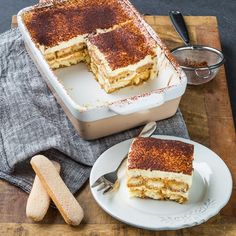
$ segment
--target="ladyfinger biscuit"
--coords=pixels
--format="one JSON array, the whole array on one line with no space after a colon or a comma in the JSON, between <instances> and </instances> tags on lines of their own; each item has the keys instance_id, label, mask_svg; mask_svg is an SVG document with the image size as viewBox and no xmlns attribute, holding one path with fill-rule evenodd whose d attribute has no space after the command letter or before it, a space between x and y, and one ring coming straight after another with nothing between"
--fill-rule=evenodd
<instances>
[{"instance_id":1,"label":"ladyfinger biscuit","mask_svg":"<svg viewBox=\"0 0 236 236\"><path fill-rule=\"evenodd\" d=\"M45 157L46 156L38 155L32 158L30 162L35 172L39 178L42 184L51 198L54 203L57 207L65 221L67 223L71 225L79 225L84 215L83 210L73 195L69 190L56 170L50 160Z\"/></svg>"},{"instance_id":2,"label":"ladyfinger biscuit","mask_svg":"<svg viewBox=\"0 0 236 236\"><path fill-rule=\"evenodd\" d=\"M50 204L50 197L47 192L44 188L39 179L37 175L36 174L35 179L32 188L32 189L29 195L26 206L26 214L28 218L30 218L35 221L39 221L43 219L45 215L46 214ZM60 171L60 165L58 162L52 161L54 166L59 174Z\"/></svg>"}]
</instances>

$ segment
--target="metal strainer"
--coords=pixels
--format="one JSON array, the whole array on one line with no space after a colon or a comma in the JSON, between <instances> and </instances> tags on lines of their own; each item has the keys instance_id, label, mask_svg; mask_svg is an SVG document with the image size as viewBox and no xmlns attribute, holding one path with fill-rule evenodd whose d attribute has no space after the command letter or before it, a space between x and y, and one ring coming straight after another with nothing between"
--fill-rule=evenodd
<instances>
[{"instance_id":1,"label":"metal strainer","mask_svg":"<svg viewBox=\"0 0 236 236\"><path fill-rule=\"evenodd\" d=\"M184 42L185 46L178 47L171 50L172 53L179 63L181 67L184 71L188 79L188 84L196 85L205 83L213 79L217 73L220 67L225 61L223 53L216 49L208 46L200 45L191 45L188 32L182 14L178 11L170 11L169 14L172 22L176 30Z\"/></svg>"}]
</instances>

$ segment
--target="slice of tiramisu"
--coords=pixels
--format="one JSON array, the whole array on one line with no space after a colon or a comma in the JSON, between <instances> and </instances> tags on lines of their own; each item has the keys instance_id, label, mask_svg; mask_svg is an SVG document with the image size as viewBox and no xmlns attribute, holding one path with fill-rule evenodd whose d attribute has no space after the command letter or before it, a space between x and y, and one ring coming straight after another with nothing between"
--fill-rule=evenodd
<instances>
[{"instance_id":1,"label":"slice of tiramisu","mask_svg":"<svg viewBox=\"0 0 236 236\"><path fill-rule=\"evenodd\" d=\"M165 140L154 138L143 138L139 137L139 138L134 139L129 151L127 167L127 187L131 196L145 198L150 198L162 200L173 200L182 203L188 200L188 194L192 183L193 163L192 165L193 160L194 146L180 141L169 140Z\"/></svg>"},{"instance_id":2,"label":"slice of tiramisu","mask_svg":"<svg viewBox=\"0 0 236 236\"><path fill-rule=\"evenodd\" d=\"M154 78L157 74L157 56L156 58L157 45L156 41L150 36L145 27L137 21L131 21L111 31L94 35L88 37L88 50L91 60L91 69L103 89L109 93L126 86L131 85L137 85L150 78Z\"/></svg>"}]
</instances>

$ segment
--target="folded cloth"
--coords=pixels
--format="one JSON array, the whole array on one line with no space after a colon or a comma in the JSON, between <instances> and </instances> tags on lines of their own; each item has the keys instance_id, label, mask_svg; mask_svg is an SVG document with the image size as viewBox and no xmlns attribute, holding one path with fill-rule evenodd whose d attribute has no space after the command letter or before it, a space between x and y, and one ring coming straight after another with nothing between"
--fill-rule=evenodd
<instances>
[{"instance_id":1,"label":"folded cloth","mask_svg":"<svg viewBox=\"0 0 236 236\"><path fill-rule=\"evenodd\" d=\"M35 155L40 153L46 156L50 159L59 161L62 167L61 174L66 184L74 194L84 183L88 179L91 167L102 152L114 145L122 141L136 136L140 132L141 127L103 138L92 141L86 141L81 138L73 127L60 106L57 103L25 49L21 34L18 29L12 29L0 35L0 142L0 178L4 179L28 192L30 191L34 177L34 173L29 163L30 158ZM188 138L188 133L182 116L179 110L174 117L158 122L155 134L160 134L173 135Z\"/></svg>"}]
</instances>

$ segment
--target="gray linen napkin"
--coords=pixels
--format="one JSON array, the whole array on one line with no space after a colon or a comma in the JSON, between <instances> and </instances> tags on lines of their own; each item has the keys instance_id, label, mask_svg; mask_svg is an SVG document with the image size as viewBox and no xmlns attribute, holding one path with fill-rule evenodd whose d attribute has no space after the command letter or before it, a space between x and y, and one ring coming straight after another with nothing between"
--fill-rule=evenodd
<instances>
[{"instance_id":1,"label":"gray linen napkin","mask_svg":"<svg viewBox=\"0 0 236 236\"><path fill-rule=\"evenodd\" d=\"M93 141L85 141L77 134L61 108L57 103L26 51L24 45L21 35L18 29L12 29L0 35L0 178L4 179L28 192L30 191L34 177L34 173L29 163L30 158L35 155L41 153L53 160L58 160L61 164L62 168L61 175L69 188L74 194L82 185L88 179L91 167L101 153L110 147L122 141L136 136L141 129L140 127L131 130ZM173 135L188 138L188 133L182 116L179 110L174 117L158 122L157 127L156 134L160 134Z\"/></svg>"}]
</instances>

